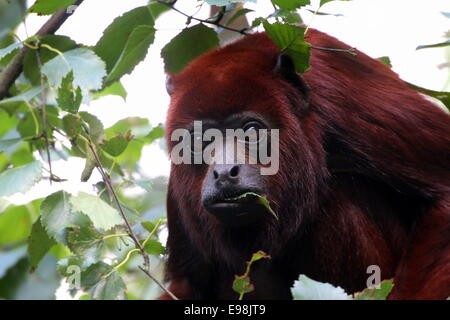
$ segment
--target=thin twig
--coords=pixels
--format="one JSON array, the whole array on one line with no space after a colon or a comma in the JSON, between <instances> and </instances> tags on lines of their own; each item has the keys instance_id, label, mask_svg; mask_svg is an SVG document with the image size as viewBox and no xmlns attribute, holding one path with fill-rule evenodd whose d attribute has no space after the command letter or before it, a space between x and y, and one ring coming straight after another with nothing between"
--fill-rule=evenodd
<instances>
[{"instance_id":1,"label":"thin twig","mask_svg":"<svg viewBox=\"0 0 450 320\"><path fill-rule=\"evenodd\" d=\"M23 62L26 56L30 49L29 47L24 45L20 50L8 64L5 69L1 72L0 77L0 99L4 98L8 93L9 89L22 72L23 68ZM50 18L41 28L35 35L37 37L41 37L55 33L73 12L66 9L61 9L51 16ZM84 0L77 0L73 5L77 6L81 4Z\"/></svg>"},{"instance_id":2,"label":"thin twig","mask_svg":"<svg viewBox=\"0 0 450 320\"><path fill-rule=\"evenodd\" d=\"M188 18L188 21L193 20L203 23L214 25L220 28L239 33L245 35L247 34L247 28L242 29L240 30L229 27L220 23L221 18L220 17L219 22L215 21L218 19L213 20L205 19L201 19L191 15L185 13L174 7L174 3L169 3L165 2L162 0L157 0L157 2L168 7L173 10L183 15Z\"/></svg>"},{"instance_id":3,"label":"thin twig","mask_svg":"<svg viewBox=\"0 0 450 320\"><path fill-rule=\"evenodd\" d=\"M320 47L314 46L310 46L310 48L318 50L329 51L337 52L341 52L350 54L357 57L356 48L343 49L331 48Z\"/></svg>"},{"instance_id":4,"label":"thin twig","mask_svg":"<svg viewBox=\"0 0 450 320\"><path fill-rule=\"evenodd\" d=\"M174 300L179 300L173 293L162 285L152 274L140 266L138 266L139 268L140 269L149 277L166 293Z\"/></svg>"},{"instance_id":5,"label":"thin twig","mask_svg":"<svg viewBox=\"0 0 450 320\"><path fill-rule=\"evenodd\" d=\"M50 177L49 181L51 186L53 180L52 163L51 161L49 140L47 130L47 123L46 102L47 104L46 97L47 93L46 92L45 75L41 72L42 66L42 60L39 51L36 51L37 62L40 72L41 95L41 110L42 122L43 126L41 135L44 137L46 147L46 151Z\"/></svg>"}]
</instances>

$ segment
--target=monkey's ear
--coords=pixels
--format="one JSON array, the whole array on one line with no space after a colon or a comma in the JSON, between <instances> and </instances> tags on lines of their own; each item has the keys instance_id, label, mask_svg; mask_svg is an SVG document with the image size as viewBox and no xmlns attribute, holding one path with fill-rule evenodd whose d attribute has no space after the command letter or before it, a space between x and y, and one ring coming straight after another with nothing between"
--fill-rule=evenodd
<instances>
[{"instance_id":1,"label":"monkey's ear","mask_svg":"<svg viewBox=\"0 0 450 320\"><path fill-rule=\"evenodd\" d=\"M175 86L173 78L171 75L167 75L166 80L166 89L168 94L171 95L173 94L175 90Z\"/></svg>"},{"instance_id":2,"label":"monkey's ear","mask_svg":"<svg viewBox=\"0 0 450 320\"><path fill-rule=\"evenodd\" d=\"M294 86L299 89L302 94L306 104L308 104L310 93L310 89L302 77L296 72L294 64L290 56L286 55L288 54L281 53L278 57L275 69L275 72L282 76L286 81L290 83Z\"/></svg>"}]
</instances>

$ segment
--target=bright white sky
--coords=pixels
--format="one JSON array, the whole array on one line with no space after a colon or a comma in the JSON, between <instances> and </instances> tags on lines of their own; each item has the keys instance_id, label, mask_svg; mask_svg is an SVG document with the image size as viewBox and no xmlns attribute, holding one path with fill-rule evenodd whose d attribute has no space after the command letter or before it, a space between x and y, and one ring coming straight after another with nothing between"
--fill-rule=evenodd
<instances>
[{"instance_id":1,"label":"bright white sky","mask_svg":"<svg viewBox=\"0 0 450 320\"><path fill-rule=\"evenodd\" d=\"M450 12L450 0L354 0L347 2L336 1L326 4L320 11L344 15L339 17L329 16L316 16L310 26L328 33L374 57L389 56L395 70L403 79L421 86L436 90L442 90L449 76L448 69L439 70L437 66L446 61L444 48L415 51L417 45L443 42L442 34L450 28L450 19L444 17L440 11ZM158 21L156 39L146 58L131 75L124 77L122 81L128 92L128 97L126 103L120 97L111 96L100 99L82 108L100 117L106 128L124 117L135 116L148 118L153 125L164 122L169 99L165 89L165 77L160 52L161 48L185 26L186 18L175 12L167 12ZM106 27L119 15L138 6L147 4L148 0L85 0L75 13L58 32L86 45L94 45ZM84 162L79 159L72 159L68 162L60 161L54 163L54 172L60 177L70 179L66 183L49 186L48 181L43 181L25 195L17 194L8 199L17 204L27 203L31 199L45 196L52 192L62 189L72 192L83 191L92 192L91 182L99 180L100 176L93 176L90 183L80 183L79 178ZM169 160L156 144L145 148L141 163L144 172L149 177L169 174ZM246 6L257 11L249 17L265 16L273 10L269 0L258 0L257 4L250 3ZM49 18L30 15L27 20L27 29L30 36ZM177 2L177 7L183 11L190 14L196 12L194 0ZM310 23L312 14L302 10L302 16L306 23ZM22 39L26 38L25 28L20 27L18 34ZM311 9L317 8L318 0L313 0ZM206 7L199 13L204 16L209 13Z\"/></svg>"}]
</instances>

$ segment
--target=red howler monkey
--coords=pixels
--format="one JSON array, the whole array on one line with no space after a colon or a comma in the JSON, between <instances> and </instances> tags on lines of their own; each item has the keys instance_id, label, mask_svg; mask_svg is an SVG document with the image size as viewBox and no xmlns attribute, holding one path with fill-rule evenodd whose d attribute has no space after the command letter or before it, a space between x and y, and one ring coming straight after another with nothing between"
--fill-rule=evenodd
<instances>
[{"instance_id":1,"label":"red howler monkey","mask_svg":"<svg viewBox=\"0 0 450 320\"><path fill-rule=\"evenodd\" d=\"M394 278L394 287L390 299L444 299L450 296L450 115L411 89L388 67L358 51L356 57L346 53L315 50L311 52L310 70L302 75L296 73L291 60L263 33L256 33L205 54L191 62L181 73L171 76L168 85L171 101L166 125L170 151L176 143L169 138L176 129L191 130L195 120L201 120L204 127L221 130L241 128L245 131L257 129L279 129L279 171L273 175L261 175L257 164L172 164L168 194L168 247L167 280L171 281L170 289L180 298L199 299L234 299L238 296L232 289L234 274L243 274L245 263L254 252L262 250L271 255L271 259L256 262L250 276L256 290L245 295L245 299L291 299L290 287L300 274L344 288L349 294L366 288L368 265L380 266L382 279ZM321 32L309 30L306 41L319 47L348 49L347 45ZM247 192L252 192L265 196L278 216L278 221L251 197L244 202L237 198Z\"/></svg>"}]
</instances>

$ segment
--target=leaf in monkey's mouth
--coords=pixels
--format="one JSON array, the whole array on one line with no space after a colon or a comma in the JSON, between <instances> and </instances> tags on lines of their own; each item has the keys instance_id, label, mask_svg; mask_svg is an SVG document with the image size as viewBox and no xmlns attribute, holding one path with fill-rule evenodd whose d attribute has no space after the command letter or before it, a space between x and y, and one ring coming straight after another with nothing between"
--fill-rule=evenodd
<instances>
[{"instance_id":1,"label":"leaf in monkey's mouth","mask_svg":"<svg viewBox=\"0 0 450 320\"><path fill-rule=\"evenodd\" d=\"M224 199L224 202L243 203L258 203L265 207L266 210L270 213L278 220L278 217L274 210L271 208L269 200L263 196L253 192L246 192L242 194L235 197L227 198Z\"/></svg>"}]
</instances>

